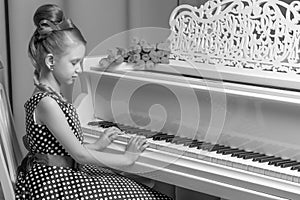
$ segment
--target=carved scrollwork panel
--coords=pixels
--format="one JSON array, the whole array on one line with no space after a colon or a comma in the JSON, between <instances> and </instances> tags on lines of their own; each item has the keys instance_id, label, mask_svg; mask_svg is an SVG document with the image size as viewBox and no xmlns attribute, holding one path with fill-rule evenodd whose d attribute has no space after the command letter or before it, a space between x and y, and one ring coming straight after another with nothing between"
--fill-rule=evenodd
<instances>
[{"instance_id":1,"label":"carved scrollwork panel","mask_svg":"<svg viewBox=\"0 0 300 200\"><path fill-rule=\"evenodd\" d=\"M177 7L172 13L169 21L172 32L170 36L172 54L175 59L188 59L200 63L221 64L225 67L229 67L267 71L282 73L292 73L299 74L300 68L300 50L299 46L300 40L300 1L295 1L289 4L279 0L213 0L206 3L199 8L188 5L182 5Z\"/></svg>"}]
</instances>

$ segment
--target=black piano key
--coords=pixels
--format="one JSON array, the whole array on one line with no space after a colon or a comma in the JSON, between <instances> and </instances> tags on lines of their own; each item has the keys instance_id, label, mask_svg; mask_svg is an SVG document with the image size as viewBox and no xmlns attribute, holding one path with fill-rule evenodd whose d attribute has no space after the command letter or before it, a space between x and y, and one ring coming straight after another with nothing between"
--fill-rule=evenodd
<instances>
[{"instance_id":1,"label":"black piano key","mask_svg":"<svg viewBox=\"0 0 300 200\"><path fill-rule=\"evenodd\" d=\"M204 149L207 151L211 152L214 147L216 147L214 148L221 146L217 144L210 143L210 144L205 146Z\"/></svg>"},{"instance_id":2,"label":"black piano key","mask_svg":"<svg viewBox=\"0 0 300 200\"><path fill-rule=\"evenodd\" d=\"M106 121L92 121L87 123L89 124L87 125L98 126L99 124L103 124L108 122Z\"/></svg>"},{"instance_id":3,"label":"black piano key","mask_svg":"<svg viewBox=\"0 0 300 200\"><path fill-rule=\"evenodd\" d=\"M215 153L221 154L226 151L233 150L237 150L237 148L228 147L228 148L217 150L217 152Z\"/></svg>"},{"instance_id":4,"label":"black piano key","mask_svg":"<svg viewBox=\"0 0 300 200\"><path fill-rule=\"evenodd\" d=\"M248 156L248 157L243 159L248 159L250 157L252 159L253 159L254 162L256 158L257 159L267 156L264 154L259 153L259 154L251 156ZM245 155L245 157L246 157L246 156Z\"/></svg>"},{"instance_id":5,"label":"black piano key","mask_svg":"<svg viewBox=\"0 0 300 200\"><path fill-rule=\"evenodd\" d=\"M192 142L189 146L190 148L197 147L205 142L201 141L194 141L196 142Z\"/></svg>"},{"instance_id":6,"label":"black piano key","mask_svg":"<svg viewBox=\"0 0 300 200\"><path fill-rule=\"evenodd\" d=\"M132 127L125 125L121 124L117 124L119 128L125 131L127 129L132 128Z\"/></svg>"},{"instance_id":7,"label":"black piano key","mask_svg":"<svg viewBox=\"0 0 300 200\"><path fill-rule=\"evenodd\" d=\"M222 153L224 155L229 155L233 153L245 152L243 151L245 150L231 150L233 151L229 150Z\"/></svg>"},{"instance_id":8,"label":"black piano key","mask_svg":"<svg viewBox=\"0 0 300 200\"><path fill-rule=\"evenodd\" d=\"M179 144L185 144L187 142L192 142L193 140L189 138L181 138L181 140L178 140L174 143Z\"/></svg>"},{"instance_id":9,"label":"black piano key","mask_svg":"<svg viewBox=\"0 0 300 200\"><path fill-rule=\"evenodd\" d=\"M213 145L215 146L209 150L211 152L221 150L230 149L230 147L222 145L221 145L215 144L217 145Z\"/></svg>"},{"instance_id":10,"label":"black piano key","mask_svg":"<svg viewBox=\"0 0 300 200\"><path fill-rule=\"evenodd\" d=\"M238 153L234 155L238 158L242 158L247 155L251 155L255 152L246 151L239 153Z\"/></svg>"},{"instance_id":11,"label":"black piano key","mask_svg":"<svg viewBox=\"0 0 300 200\"><path fill-rule=\"evenodd\" d=\"M216 144L207 143L202 145L201 144L201 149L204 150L210 151L208 150L212 149L215 145Z\"/></svg>"},{"instance_id":12,"label":"black piano key","mask_svg":"<svg viewBox=\"0 0 300 200\"><path fill-rule=\"evenodd\" d=\"M291 167L299 165L300 167L300 162L298 161L292 161L294 162L286 163L282 164L281 167L284 168Z\"/></svg>"},{"instance_id":13,"label":"black piano key","mask_svg":"<svg viewBox=\"0 0 300 200\"><path fill-rule=\"evenodd\" d=\"M154 140L164 140L168 138L173 137L173 135L169 135L165 133L159 133L155 135L151 138Z\"/></svg>"},{"instance_id":14,"label":"black piano key","mask_svg":"<svg viewBox=\"0 0 300 200\"><path fill-rule=\"evenodd\" d=\"M184 146L188 146L194 143L198 142L198 141L194 139L194 140L187 141L183 143Z\"/></svg>"},{"instance_id":15,"label":"black piano key","mask_svg":"<svg viewBox=\"0 0 300 200\"><path fill-rule=\"evenodd\" d=\"M165 135L167 136L163 136L161 140L166 140L166 142L169 142L176 136L172 135Z\"/></svg>"},{"instance_id":16,"label":"black piano key","mask_svg":"<svg viewBox=\"0 0 300 200\"><path fill-rule=\"evenodd\" d=\"M252 152L254 153L242 155L241 158L246 159L251 159L260 157L265 156L265 154L257 153L256 153Z\"/></svg>"},{"instance_id":17,"label":"black piano key","mask_svg":"<svg viewBox=\"0 0 300 200\"><path fill-rule=\"evenodd\" d=\"M231 154L232 157L236 157L243 156L243 155L251 153L252 152L248 152L244 150L240 151L238 151Z\"/></svg>"},{"instance_id":18,"label":"black piano key","mask_svg":"<svg viewBox=\"0 0 300 200\"><path fill-rule=\"evenodd\" d=\"M258 161L258 162L262 159L270 158L274 158L276 156L272 156L264 155L266 156L262 156L253 158L253 161Z\"/></svg>"},{"instance_id":19,"label":"black piano key","mask_svg":"<svg viewBox=\"0 0 300 200\"><path fill-rule=\"evenodd\" d=\"M210 145L212 144L205 142L203 142L196 147L199 149L205 150L209 144Z\"/></svg>"},{"instance_id":20,"label":"black piano key","mask_svg":"<svg viewBox=\"0 0 300 200\"><path fill-rule=\"evenodd\" d=\"M148 137L149 139L152 138L154 138L152 137L158 134L154 132L154 133L149 134L145 135L147 139Z\"/></svg>"},{"instance_id":21,"label":"black piano key","mask_svg":"<svg viewBox=\"0 0 300 200\"><path fill-rule=\"evenodd\" d=\"M294 166L290 169L292 170L296 170L299 171L300 170L300 166Z\"/></svg>"},{"instance_id":22,"label":"black piano key","mask_svg":"<svg viewBox=\"0 0 300 200\"><path fill-rule=\"evenodd\" d=\"M133 127L130 127L126 125L118 125L118 128L126 133L126 130L129 129L129 130Z\"/></svg>"},{"instance_id":23,"label":"black piano key","mask_svg":"<svg viewBox=\"0 0 300 200\"><path fill-rule=\"evenodd\" d=\"M175 143L175 141L179 140L181 138L178 136L174 136L173 134L173 137L168 138L167 137L166 142Z\"/></svg>"},{"instance_id":24,"label":"black piano key","mask_svg":"<svg viewBox=\"0 0 300 200\"><path fill-rule=\"evenodd\" d=\"M105 125L118 125L116 123L112 122L104 121L100 121L98 124L98 126Z\"/></svg>"},{"instance_id":25,"label":"black piano key","mask_svg":"<svg viewBox=\"0 0 300 200\"><path fill-rule=\"evenodd\" d=\"M117 124L113 122L105 121L98 121L97 126L102 127L106 127L117 126Z\"/></svg>"},{"instance_id":26,"label":"black piano key","mask_svg":"<svg viewBox=\"0 0 300 200\"><path fill-rule=\"evenodd\" d=\"M104 128L108 128L113 126L113 124L99 124L98 127Z\"/></svg>"},{"instance_id":27,"label":"black piano key","mask_svg":"<svg viewBox=\"0 0 300 200\"><path fill-rule=\"evenodd\" d=\"M88 125L93 126L98 126L99 122L97 121L91 121L93 122L88 122Z\"/></svg>"},{"instance_id":28,"label":"black piano key","mask_svg":"<svg viewBox=\"0 0 300 200\"><path fill-rule=\"evenodd\" d=\"M151 138L154 140L159 140L162 136L167 135L166 133L162 133L160 132L158 133Z\"/></svg>"},{"instance_id":29,"label":"black piano key","mask_svg":"<svg viewBox=\"0 0 300 200\"><path fill-rule=\"evenodd\" d=\"M288 159L282 159L280 160L275 161L271 161L267 164L272 165L279 166L284 163L286 162L290 162L292 160Z\"/></svg>"},{"instance_id":30,"label":"black piano key","mask_svg":"<svg viewBox=\"0 0 300 200\"><path fill-rule=\"evenodd\" d=\"M156 134L152 137L162 135L166 135L166 133L160 132L155 132Z\"/></svg>"},{"instance_id":31,"label":"black piano key","mask_svg":"<svg viewBox=\"0 0 300 200\"><path fill-rule=\"evenodd\" d=\"M223 155L227 155L231 154L235 152L241 152L245 151L237 148L233 148L235 149L231 149L223 151L222 152Z\"/></svg>"},{"instance_id":32,"label":"black piano key","mask_svg":"<svg viewBox=\"0 0 300 200\"><path fill-rule=\"evenodd\" d=\"M88 122L88 125L93 126L95 126L103 128L107 128L115 126L115 127L119 128L117 123L106 121L91 121L93 122Z\"/></svg>"},{"instance_id":33,"label":"black piano key","mask_svg":"<svg viewBox=\"0 0 300 200\"><path fill-rule=\"evenodd\" d=\"M259 162L261 163L273 161L282 160L280 157L274 157L276 156L268 158L263 158L258 161Z\"/></svg>"},{"instance_id":34,"label":"black piano key","mask_svg":"<svg viewBox=\"0 0 300 200\"><path fill-rule=\"evenodd\" d=\"M227 148L223 148L216 151L216 153L220 154L227 150L233 149L230 147Z\"/></svg>"},{"instance_id":35,"label":"black piano key","mask_svg":"<svg viewBox=\"0 0 300 200\"><path fill-rule=\"evenodd\" d=\"M279 166L277 165L281 163L288 160L285 159L280 158L282 159L278 160L273 160L268 163L268 165L272 165ZM288 159L289 162L291 160L289 159Z\"/></svg>"},{"instance_id":36,"label":"black piano key","mask_svg":"<svg viewBox=\"0 0 300 200\"><path fill-rule=\"evenodd\" d=\"M150 137L148 137L152 139L160 136L164 134L160 132L156 132L155 134Z\"/></svg>"},{"instance_id":37,"label":"black piano key","mask_svg":"<svg viewBox=\"0 0 300 200\"><path fill-rule=\"evenodd\" d=\"M170 142L175 144L179 144L177 145L182 144L183 144L189 141L194 141L188 138L183 138L179 136L175 136L174 138L170 139Z\"/></svg>"},{"instance_id":38,"label":"black piano key","mask_svg":"<svg viewBox=\"0 0 300 200\"><path fill-rule=\"evenodd\" d=\"M300 169L300 164L298 164L293 166L292 165L291 170L296 170Z\"/></svg>"},{"instance_id":39,"label":"black piano key","mask_svg":"<svg viewBox=\"0 0 300 200\"><path fill-rule=\"evenodd\" d=\"M274 165L276 166L280 166L280 167L284 165L285 164L291 163L295 163L297 161L294 160L286 159L280 162L275 163Z\"/></svg>"}]
</instances>

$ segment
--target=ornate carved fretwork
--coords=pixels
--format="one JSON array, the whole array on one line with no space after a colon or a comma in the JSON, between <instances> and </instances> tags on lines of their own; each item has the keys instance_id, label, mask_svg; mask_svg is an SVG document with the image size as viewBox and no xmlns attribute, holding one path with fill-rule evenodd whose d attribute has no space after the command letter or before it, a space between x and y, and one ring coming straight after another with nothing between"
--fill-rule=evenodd
<instances>
[{"instance_id":1,"label":"ornate carved fretwork","mask_svg":"<svg viewBox=\"0 0 300 200\"><path fill-rule=\"evenodd\" d=\"M212 0L198 8L187 5L182 5L177 7L170 16L170 24L172 32L170 36L172 53L176 59L187 59L199 63L206 63L228 67L287 73L300 74L299 56L300 50L299 44L300 40L300 1L295 1L289 4L278 0Z\"/></svg>"}]
</instances>

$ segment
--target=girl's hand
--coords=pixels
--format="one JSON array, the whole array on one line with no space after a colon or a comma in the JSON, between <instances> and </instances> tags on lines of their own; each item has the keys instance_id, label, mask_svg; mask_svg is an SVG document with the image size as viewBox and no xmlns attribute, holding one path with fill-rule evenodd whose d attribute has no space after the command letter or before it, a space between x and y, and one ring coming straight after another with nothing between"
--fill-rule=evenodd
<instances>
[{"instance_id":1,"label":"girl's hand","mask_svg":"<svg viewBox=\"0 0 300 200\"><path fill-rule=\"evenodd\" d=\"M125 156L128 158L129 162L129 164L133 164L138 158L140 155L149 145L147 142L145 137L143 136L132 136L129 141L125 152Z\"/></svg>"},{"instance_id":2,"label":"girl's hand","mask_svg":"<svg viewBox=\"0 0 300 200\"><path fill-rule=\"evenodd\" d=\"M106 148L118 135L123 133L116 127L108 127L104 132L94 144L95 151L96 150L100 151Z\"/></svg>"}]
</instances>

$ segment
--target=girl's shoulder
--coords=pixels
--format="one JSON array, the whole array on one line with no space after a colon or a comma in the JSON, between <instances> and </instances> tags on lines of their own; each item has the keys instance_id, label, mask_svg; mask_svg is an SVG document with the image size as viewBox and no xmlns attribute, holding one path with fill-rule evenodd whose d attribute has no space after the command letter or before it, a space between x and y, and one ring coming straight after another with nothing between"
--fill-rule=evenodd
<instances>
[{"instance_id":1,"label":"girl's shoulder","mask_svg":"<svg viewBox=\"0 0 300 200\"><path fill-rule=\"evenodd\" d=\"M25 103L25 105L32 104L37 104L40 100L41 99L45 96L46 96L46 93L42 92L33 92L33 93Z\"/></svg>"},{"instance_id":2,"label":"girl's shoulder","mask_svg":"<svg viewBox=\"0 0 300 200\"><path fill-rule=\"evenodd\" d=\"M48 92L39 91L35 91L27 101L25 102L25 106L26 106L30 105L35 107L41 100L46 99L44 98L49 99L52 99L56 101L57 102L59 101L58 97L57 97L54 95ZM46 97L47 97L49 98L47 98Z\"/></svg>"}]
</instances>

